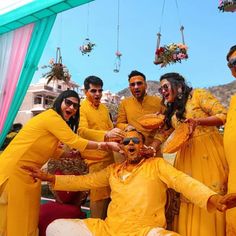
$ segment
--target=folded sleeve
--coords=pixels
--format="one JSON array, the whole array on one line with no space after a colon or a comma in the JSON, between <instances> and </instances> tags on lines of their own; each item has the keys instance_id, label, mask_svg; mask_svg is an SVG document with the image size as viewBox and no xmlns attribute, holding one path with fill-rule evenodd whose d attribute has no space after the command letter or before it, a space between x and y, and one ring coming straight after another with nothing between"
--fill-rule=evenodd
<instances>
[{"instance_id":1,"label":"folded sleeve","mask_svg":"<svg viewBox=\"0 0 236 236\"><path fill-rule=\"evenodd\" d=\"M203 111L210 115L211 116L215 116L222 120L223 123L227 122L226 121L227 111L226 109L215 96L208 91L204 89L200 89L199 88L198 93L199 104Z\"/></svg>"}]
</instances>

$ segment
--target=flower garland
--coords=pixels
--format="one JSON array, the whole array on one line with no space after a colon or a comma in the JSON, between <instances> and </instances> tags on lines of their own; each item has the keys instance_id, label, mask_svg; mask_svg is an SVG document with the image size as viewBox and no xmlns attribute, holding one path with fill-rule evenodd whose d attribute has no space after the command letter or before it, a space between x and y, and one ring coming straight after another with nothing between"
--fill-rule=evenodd
<instances>
[{"instance_id":1,"label":"flower garland","mask_svg":"<svg viewBox=\"0 0 236 236\"><path fill-rule=\"evenodd\" d=\"M159 47L156 51L156 59L154 63L156 64L160 64L162 66L160 67L165 67L166 65L175 63L177 62L181 63L181 60L189 58L188 57L187 50L187 46L183 44L179 44L173 43L169 45L165 45L161 47Z\"/></svg>"},{"instance_id":2,"label":"flower garland","mask_svg":"<svg viewBox=\"0 0 236 236\"><path fill-rule=\"evenodd\" d=\"M220 11L225 12L225 11L228 12L232 12L236 11L236 0L220 0L218 8Z\"/></svg>"}]
</instances>

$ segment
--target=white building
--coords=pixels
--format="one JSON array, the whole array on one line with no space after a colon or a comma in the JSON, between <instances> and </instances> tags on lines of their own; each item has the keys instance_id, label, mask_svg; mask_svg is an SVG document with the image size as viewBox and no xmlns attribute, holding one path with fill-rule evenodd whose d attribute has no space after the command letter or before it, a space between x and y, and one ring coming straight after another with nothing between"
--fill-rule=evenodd
<instances>
[{"instance_id":1,"label":"white building","mask_svg":"<svg viewBox=\"0 0 236 236\"><path fill-rule=\"evenodd\" d=\"M74 90L78 92L80 86L71 80L67 85L64 81L51 81L48 85L47 83L47 79L43 78L38 81L40 82L35 84L31 84L28 90L21 106L15 119L14 123L20 123L24 125L29 119L50 107L52 104L55 98L63 91L70 89Z\"/></svg>"}]
</instances>

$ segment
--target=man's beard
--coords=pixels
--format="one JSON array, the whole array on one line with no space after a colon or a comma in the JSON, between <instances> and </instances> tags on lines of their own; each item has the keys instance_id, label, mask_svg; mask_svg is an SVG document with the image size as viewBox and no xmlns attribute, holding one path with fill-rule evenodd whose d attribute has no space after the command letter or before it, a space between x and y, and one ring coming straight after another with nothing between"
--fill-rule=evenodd
<instances>
[{"instance_id":1,"label":"man's beard","mask_svg":"<svg viewBox=\"0 0 236 236\"><path fill-rule=\"evenodd\" d=\"M143 159L141 158L143 157L139 156L134 159L128 159L128 163L133 164L137 164Z\"/></svg>"}]
</instances>

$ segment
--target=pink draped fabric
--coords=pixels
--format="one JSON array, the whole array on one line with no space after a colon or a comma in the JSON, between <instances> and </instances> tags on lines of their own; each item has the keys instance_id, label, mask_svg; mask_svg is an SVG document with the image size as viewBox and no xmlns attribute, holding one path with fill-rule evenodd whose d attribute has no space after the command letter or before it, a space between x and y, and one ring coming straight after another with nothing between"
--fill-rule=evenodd
<instances>
[{"instance_id":1,"label":"pink draped fabric","mask_svg":"<svg viewBox=\"0 0 236 236\"><path fill-rule=\"evenodd\" d=\"M3 95L2 99L3 99L0 104L0 132L2 131L10 106L11 102L13 98L17 83L22 69L29 44L34 26L34 24L30 24L25 26L14 31L14 34L12 44L10 57L6 75L5 81L3 89Z\"/></svg>"}]
</instances>

